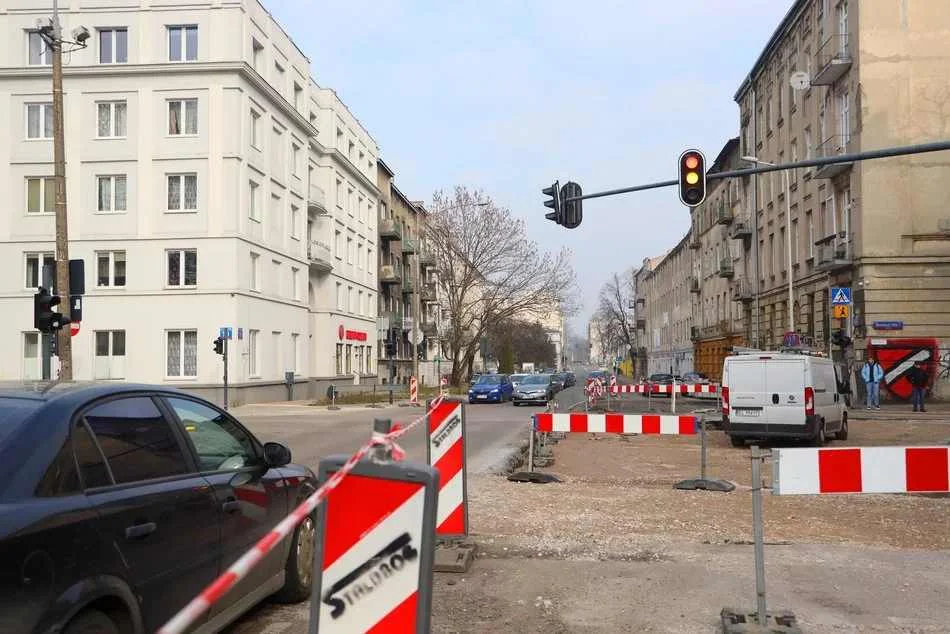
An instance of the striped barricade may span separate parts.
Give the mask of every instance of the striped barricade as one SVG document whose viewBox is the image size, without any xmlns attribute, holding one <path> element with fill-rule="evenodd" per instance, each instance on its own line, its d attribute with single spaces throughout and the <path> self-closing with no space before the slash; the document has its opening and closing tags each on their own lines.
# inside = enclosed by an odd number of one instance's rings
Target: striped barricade
<svg viewBox="0 0 950 634">
<path fill-rule="evenodd" d="M 688 435 L 697 435 L 697 417 L 690 415 L 649 415 L 610 413 L 603 414 L 581 413 L 540 413 L 535 415 L 535 430 L 541 432 L 622 433 L 633 434 Z"/>
<path fill-rule="evenodd" d="M 453 399 L 444 399 L 434 407 L 427 404 L 428 415 L 426 428 L 428 432 L 427 451 L 427 463 L 438 471 L 440 478 L 436 527 L 436 536 L 440 539 L 456 539 L 468 536 L 467 476 L 465 438 L 465 407 L 462 401 Z"/>
<path fill-rule="evenodd" d="M 410 405 L 417 406 L 419 405 L 418 394 L 418 385 L 416 377 L 412 376 L 414 377 L 410 377 L 409 386 L 409 399 Z"/>
</svg>

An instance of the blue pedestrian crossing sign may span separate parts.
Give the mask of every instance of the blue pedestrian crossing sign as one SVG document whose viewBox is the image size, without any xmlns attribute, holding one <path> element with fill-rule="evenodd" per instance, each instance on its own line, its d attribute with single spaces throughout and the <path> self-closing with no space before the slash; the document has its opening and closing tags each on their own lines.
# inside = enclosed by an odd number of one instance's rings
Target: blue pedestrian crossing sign
<svg viewBox="0 0 950 634">
<path fill-rule="evenodd" d="M 850 305 L 852 302 L 852 289 L 849 287 L 831 287 L 831 305 Z"/>
<path fill-rule="evenodd" d="M 233 331 L 231 327 L 219 327 L 219 336 L 230 341 L 233 337 Z"/>
</svg>

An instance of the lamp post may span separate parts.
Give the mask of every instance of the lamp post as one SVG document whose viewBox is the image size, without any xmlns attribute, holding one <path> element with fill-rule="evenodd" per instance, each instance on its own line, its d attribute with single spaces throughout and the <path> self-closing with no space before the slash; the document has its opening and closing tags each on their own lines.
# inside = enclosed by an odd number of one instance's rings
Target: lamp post
<svg viewBox="0 0 950 634">
<path fill-rule="evenodd" d="M 785 188 L 786 210 L 786 241 L 788 285 L 788 332 L 795 332 L 794 319 L 794 286 L 792 254 L 792 239 L 791 235 L 792 231 L 790 205 L 790 183 L 788 175 L 788 170 L 783 170 L 783 175 Z M 753 163 L 756 167 L 759 165 L 773 166 L 776 164 L 761 160 L 754 156 L 742 156 L 741 160 Z"/>
</svg>

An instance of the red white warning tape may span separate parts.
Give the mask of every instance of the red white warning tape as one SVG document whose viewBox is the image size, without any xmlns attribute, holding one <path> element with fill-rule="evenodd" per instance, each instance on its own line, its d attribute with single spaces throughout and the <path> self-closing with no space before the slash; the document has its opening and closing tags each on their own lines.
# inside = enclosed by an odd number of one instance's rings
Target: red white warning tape
<svg viewBox="0 0 950 634">
<path fill-rule="evenodd" d="M 571 413 L 541 413 L 536 415 L 536 430 L 540 432 L 579 432 L 602 433 L 623 433 L 677 435 L 695 435 L 697 422 L 696 415 L 649 415 L 609 413 L 605 414 Z"/>
<path fill-rule="evenodd" d="M 425 414 L 404 427 L 394 429 L 386 435 L 373 432 L 370 440 L 356 451 L 339 470 L 333 473 L 328 480 L 261 539 L 163 626 L 158 630 L 158 634 L 180 634 L 192 625 L 194 621 L 219 600 L 277 545 L 295 529 L 327 496 L 374 446 L 383 446 L 391 449 L 394 460 L 402 460 L 406 454 L 394 441 L 427 419 Z M 441 395 L 432 401 L 431 408 L 435 408 L 443 400 Z"/>
<path fill-rule="evenodd" d="M 611 394 L 637 393 L 641 394 L 648 393 L 657 393 L 668 394 L 673 392 L 673 386 L 669 384 L 637 384 L 633 385 L 611 385 L 610 390 Z M 678 394 L 695 393 L 717 393 L 719 390 L 717 385 L 711 384 L 676 384 L 676 391 Z"/>
<path fill-rule="evenodd" d="M 782 495 L 850 493 L 919 493 L 950 492 L 950 447 L 944 446 L 916 447 L 807 448 L 773 449 L 773 467 L 774 471 L 773 494 Z"/>
</svg>

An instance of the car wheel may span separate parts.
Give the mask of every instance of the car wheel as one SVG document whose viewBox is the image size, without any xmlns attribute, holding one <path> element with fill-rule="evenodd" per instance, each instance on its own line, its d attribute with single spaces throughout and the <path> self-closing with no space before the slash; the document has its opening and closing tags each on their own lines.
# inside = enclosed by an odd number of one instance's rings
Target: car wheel
<svg viewBox="0 0 950 634">
<path fill-rule="evenodd" d="M 745 439 L 741 437 L 735 436 L 729 436 L 731 443 L 733 447 L 745 447 Z"/>
<path fill-rule="evenodd" d="M 98 610 L 92 609 L 87 609 L 79 614 L 69 622 L 63 631 L 63 634 L 119 634 L 118 626 L 104 613 Z"/>
<path fill-rule="evenodd" d="M 818 429 L 813 439 L 813 445 L 817 447 L 821 447 L 825 445 L 827 441 L 825 427 L 825 423 L 822 419 L 821 421 L 819 421 Z"/>
<path fill-rule="evenodd" d="M 512 405 L 516 407 L 521 405 L 520 404 L 518 401 L 517 401 L 512 400 Z"/>
<path fill-rule="evenodd" d="M 842 441 L 846 441 L 848 438 L 848 419 L 846 414 L 843 414 L 842 417 L 841 426 L 840 430 L 836 433 L 836 439 Z"/>
<path fill-rule="evenodd" d="M 315 520 L 312 515 L 304 519 L 296 529 L 293 535 L 290 550 L 285 566 L 285 584 L 274 596 L 276 601 L 286 603 L 299 603 L 310 597 L 313 580 L 313 559 L 316 542 Z"/>
</svg>

